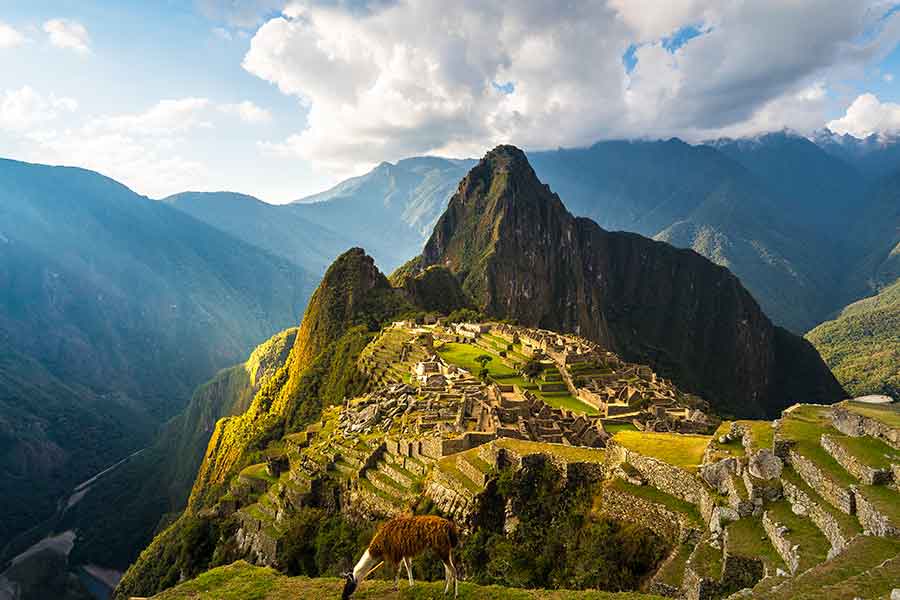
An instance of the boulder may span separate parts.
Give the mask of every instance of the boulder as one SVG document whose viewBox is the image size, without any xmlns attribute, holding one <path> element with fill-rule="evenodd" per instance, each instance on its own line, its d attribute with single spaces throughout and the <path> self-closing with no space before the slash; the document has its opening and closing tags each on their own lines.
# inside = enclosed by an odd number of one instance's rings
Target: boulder
<svg viewBox="0 0 900 600">
<path fill-rule="evenodd" d="M 722 493 L 727 493 L 726 482 L 732 475 L 738 473 L 738 462 L 734 457 L 723 459 L 713 463 L 703 465 L 700 470 L 700 474 L 704 481 L 712 487 Z"/>
<path fill-rule="evenodd" d="M 766 480 L 770 480 L 779 478 L 783 469 L 783 461 L 771 450 L 766 448 L 756 451 L 750 458 L 748 464 L 748 469 L 751 475 L 760 479 Z"/>
</svg>

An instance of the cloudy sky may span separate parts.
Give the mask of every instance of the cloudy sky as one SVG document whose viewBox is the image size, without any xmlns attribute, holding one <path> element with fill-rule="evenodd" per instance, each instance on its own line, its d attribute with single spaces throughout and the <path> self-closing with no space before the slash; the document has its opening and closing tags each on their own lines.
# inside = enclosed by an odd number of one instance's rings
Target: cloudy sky
<svg viewBox="0 0 900 600">
<path fill-rule="evenodd" d="M 477 156 L 501 141 L 536 149 L 586 145 L 601 139 L 680 137 L 693 141 L 722 136 L 741 136 L 788 127 L 804 134 L 825 127 L 859 136 L 900 131 L 900 3 L 877 0 L 521 0 L 497 2 L 482 0 L 103 0 L 0 0 L 0 156 L 36 162 L 84 166 L 104 173 L 153 198 L 185 190 L 234 190 L 283 203 L 318 191 L 381 162 L 416 155 Z"/>
</svg>

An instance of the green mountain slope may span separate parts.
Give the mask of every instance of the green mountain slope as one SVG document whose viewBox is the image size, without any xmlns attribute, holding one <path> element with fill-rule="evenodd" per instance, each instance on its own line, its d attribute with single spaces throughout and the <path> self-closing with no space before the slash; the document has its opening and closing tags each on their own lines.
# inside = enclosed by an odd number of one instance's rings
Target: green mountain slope
<svg viewBox="0 0 900 600">
<path fill-rule="evenodd" d="M 900 398 L 900 279 L 877 294 L 847 306 L 836 319 L 820 325 L 807 334 L 807 338 L 814 344 L 844 387 L 853 395 L 886 394 Z"/>
<path fill-rule="evenodd" d="M 73 486 L 149 442 L 154 429 L 184 407 L 194 387 L 225 366 L 235 363 L 260 341 L 295 322 L 311 290 L 311 277 L 293 264 L 240 241 L 163 204 L 141 197 L 114 181 L 89 171 L 0 160 L 0 337 L 6 358 L 0 400 L 5 405 L 0 470 L 5 487 L 27 474 L 29 478 L 0 508 L 0 542 L 4 543 L 42 519 L 52 516 L 56 499 Z"/>
</svg>

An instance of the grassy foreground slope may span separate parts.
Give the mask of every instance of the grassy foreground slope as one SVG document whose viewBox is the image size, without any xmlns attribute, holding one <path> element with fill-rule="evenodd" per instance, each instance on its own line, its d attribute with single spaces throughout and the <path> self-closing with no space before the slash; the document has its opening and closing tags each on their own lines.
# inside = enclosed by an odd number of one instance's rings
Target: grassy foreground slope
<svg viewBox="0 0 900 600">
<path fill-rule="evenodd" d="M 156 600 L 291 600 L 298 598 L 315 598 L 319 600 L 339 599 L 344 580 L 333 578 L 286 577 L 271 569 L 253 566 L 243 561 L 238 562 L 211 570 L 194 579 L 153 597 Z M 479 586 L 462 582 L 459 588 L 459 599 L 500 600 L 656 600 L 658 596 L 633 593 L 618 593 L 587 591 L 543 590 L 526 590 L 492 586 Z M 402 581 L 399 591 L 395 591 L 392 581 L 372 580 L 363 583 L 354 597 L 360 600 L 417 600 L 447 598 L 443 593 L 444 582 L 416 582 L 412 588 Z"/>
<path fill-rule="evenodd" d="M 822 324 L 808 333 L 807 337 L 817 349 L 843 386 L 854 396 L 879 393 L 897 396 L 900 392 L 900 302 L 900 279 L 878 294 L 858 301 L 846 307 L 836 319 Z"/>
</svg>

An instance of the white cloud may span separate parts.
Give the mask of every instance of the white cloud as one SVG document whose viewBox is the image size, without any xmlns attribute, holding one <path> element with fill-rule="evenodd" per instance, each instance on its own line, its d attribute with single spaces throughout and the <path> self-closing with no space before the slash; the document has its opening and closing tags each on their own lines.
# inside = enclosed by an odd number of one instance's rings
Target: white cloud
<svg viewBox="0 0 900 600">
<path fill-rule="evenodd" d="M 217 37 L 224 41 L 233 41 L 233 35 L 229 30 L 222 27 L 214 27 L 211 32 Z"/>
<path fill-rule="evenodd" d="M 894 75 L 891 73 L 884 73 L 882 76 L 883 81 L 890 83 L 894 81 Z"/>
<path fill-rule="evenodd" d="M 235 104 L 223 104 L 218 109 L 225 114 L 236 115 L 243 121 L 247 123 L 254 124 L 266 123 L 272 121 L 272 116 L 270 112 L 250 101 L 245 101 Z"/>
<path fill-rule="evenodd" d="M 1 21 L 0 22 L 0 49 L 16 47 L 22 44 L 26 41 L 26 37 L 13 27 Z"/>
<path fill-rule="evenodd" d="M 679 135 L 691 139 L 737 130 L 753 133 L 760 128 L 815 128 L 824 121 L 829 85 L 883 57 L 900 39 L 900 14 L 884 18 L 886 8 L 882 0 L 847 2 L 840 0 L 765 0 L 725 3 L 713 0 L 675 0 L 662 4 L 651 0 L 574 1 L 565 3 L 412 0 L 369 5 L 362 13 L 342 2 L 294 2 L 259 28 L 243 61 L 244 69 L 300 99 L 308 110 L 307 128 L 282 139 L 262 143 L 270 152 L 291 153 L 344 174 L 378 162 L 420 153 L 477 154 L 497 142 L 512 142 L 531 149 L 588 144 L 600 138 Z M 697 27 L 705 33 L 674 49 L 665 40 L 687 26 Z M 629 73 L 623 64 L 623 54 L 634 44 L 637 63 Z M 513 87 L 508 94 L 496 87 L 509 81 Z"/>
<path fill-rule="evenodd" d="M 864 138 L 874 133 L 883 133 L 888 134 L 900 131 L 900 104 L 888 102 L 882 103 L 873 93 L 859 95 L 847 109 L 843 117 L 830 121 L 826 126 L 831 130 L 840 134 L 848 133 L 858 138 Z"/>
<path fill-rule="evenodd" d="M 201 182 L 211 177 L 205 163 L 190 156 L 191 140 L 189 134 L 213 127 L 209 119 L 212 115 L 213 106 L 205 97 L 161 100 L 143 112 L 97 117 L 86 120 L 83 124 L 67 128 L 49 127 L 30 130 L 22 135 L 30 144 L 27 158 L 45 163 L 49 162 L 79 166 L 98 171 L 123 183 L 142 193 L 159 196 L 185 189 L 193 189 Z"/>
<path fill-rule="evenodd" d="M 190 97 L 181 99 L 168 99 L 162 100 L 148 110 L 141 113 L 107 116 L 93 119 L 86 124 L 85 131 L 91 135 L 111 133 L 121 133 L 133 136 L 169 136 L 186 133 L 197 128 L 208 128 L 213 126 L 206 118 L 210 102 L 207 98 Z"/>
<path fill-rule="evenodd" d="M 9 90 L 0 95 L 0 130 L 15 131 L 22 131 L 52 121 L 64 113 L 76 111 L 78 104 L 74 99 L 65 97 L 58 97 L 52 94 L 44 96 L 29 86 L 24 86 L 16 90 Z"/>
<path fill-rule="evenodd" d="M 81 53 L 90 53 L 90 36 L 85 26 L 78 22 L 73 20 L 57 18 L 46 21 L 43 26 L 43 30 L 48 34 L 51 44 L 57 47 L 67 49 L 71 49 Z"/>
</svg>

